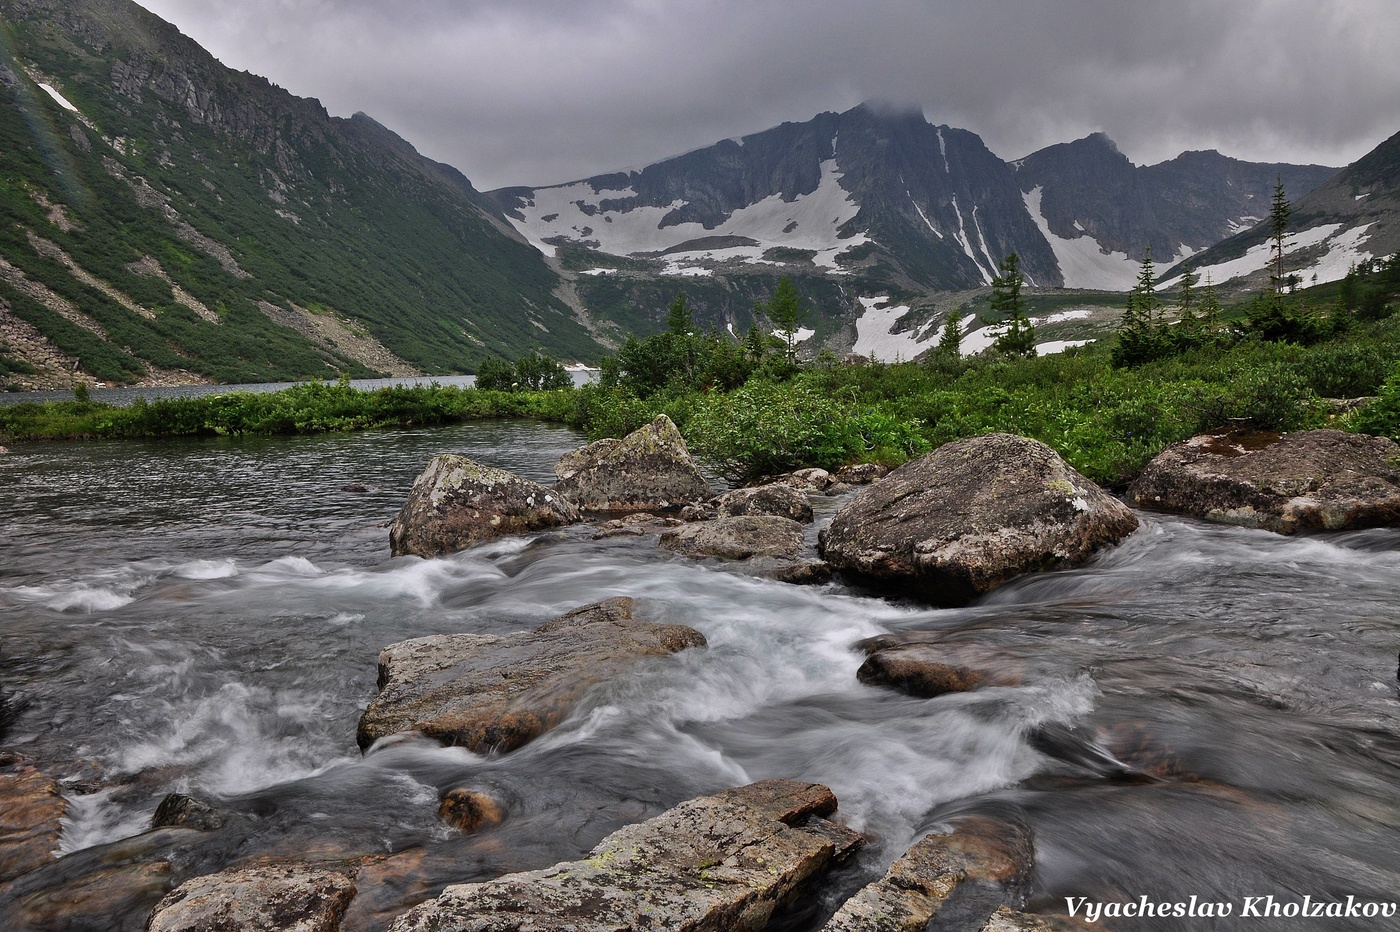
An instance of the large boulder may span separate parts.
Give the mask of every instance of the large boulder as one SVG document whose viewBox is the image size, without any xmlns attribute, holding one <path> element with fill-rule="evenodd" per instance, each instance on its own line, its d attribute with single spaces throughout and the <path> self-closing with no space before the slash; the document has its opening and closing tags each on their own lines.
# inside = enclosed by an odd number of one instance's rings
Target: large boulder
<svg viewBox="0 0 1400 932">
<path fill-rule="evenodd" d="M 389 529 L 393 555 L 412 554 L 429 557 L 460 550 L 487 539 L 570 524 L 579 520 L 578 510 L 558 494 L 521 477 L 451 453 L 436 456 L 414 482 L 407 501 Z"/>
<path fill-rule="evenodd" d="M 662 533 L 659 542 L 660 546 L 689 556 L 713 556 L 733 560 L 742 560 L 754 557 L 795 557 L 803 545 L 803 530 L 799 523 L 788 518 L 769 515 L 746 515 L 735 517 L 723 517 L 710 521 L 687 524 L 672 528 Z"/>
<path fill-rule="evenodd" d="M 682 932 L 749 932 L 765 928 L 774 912 L 803 893 L 804 887 L 857 848 L 861 836 L 821 818 L 835 811 L 836 799 L 826 787 L 783 780 L 770 780 L 686 802 L 650 820 L 621 829 L 602 841 L 585 859 L 484 882 L 447 887 L 438 898 L 416 907 L 396 920 L 390 932 L 516 932 L 520 930 L 569 930 L 579 932 L 652 929 Z"/>
<path fill-rule="evenodd" d="M 149 919 L 148 932 L 211 932 L 215 930 L 255 930 L 259 932 L 335 932 L 356 890 L 352 879 L 344 872 L 321 869 L 307 864 L 285 863 L 232 869 L 186 881 L 159 903 Z"/>
<path fill-rule="evenodd" d="M 710 502 L 719 516 L 770 515 L 784 517 L 804 524 L 813 522 L 813 510 L 807 493 L 786 483 L 770 483 L 765 485 L 729 490 Z"/>
<path fill-rule="evenodd" d="M 822 932 L 924 932 L 937 915 L 940 929 L 977 931 L 1002 907 L 1019 904 L 1034 867 L 1034 847 L 1028 830 L 1015 821 L 979 815 L 961 818 L 952 833 L 926 835 L 890 866 L 885 876 L 861 889 L 841 906 Z M 953 916 L 938 916 L 945 906 Z"/>
<path fill-rule="evenodd" d="M 1400 475 L 1396 474 L 1400 446 L 1389 439 L 1329 430 L 1312 430 L 1284 435 L 1237 431 L 1197 436 L 1168 448 L 1156 457 L 1129 487 L 1128 499 L 1141 507 L 1191 515 L 1211 521 L 1292 534 L 1300 531 L 1349 529 L 1400 525 Z"/>
<path fill-rule="evenodd" d="M 620 440 L 602 440 L 566 455 L 556 467 L 557 482 L 553 489 L 584 511 L 611 512 L 675 510 L 693 502 L 710 498 L 712 493 L 689 453 L 684 441 L 674 424 L 667 415 L 659 415 L 655 420 Z"/>
<path fill-rule="evenodd" d="M 684 625 L 654 624 L 632 620 L 630 598 L 613 598 L 569 612 L 533 630 L 505 635 L 463 634 L 426 636 L 391 645 L 381 652 L 378 663 L 378 694 L 361 717 L 356 738 L 362 750 L 384 736 L 415 730 L 450 745 L 463 745 L 476 752 L 513 750 L 562 722 L 589 688 L 624 671 L 642 657 L 665 655 L 706 643 L 702 634 Z"/>
<path fill-rule="evenodd" d="M 1129 508 L 1067 465 L 1053 450 L 1038 441 L 1007 434 L 991 434 L 952 442 L 893 471 L 880 482 L 861 491 L 841 508 L 820 537 L 820 551 L 833 569 L 864 583 L 916 593 L 942 604 L 962 604 L 1025 572 L 1082 564 L 1098 549 L 1117 542 L 1135 530 L 1139 523 Z"/>
</svg>

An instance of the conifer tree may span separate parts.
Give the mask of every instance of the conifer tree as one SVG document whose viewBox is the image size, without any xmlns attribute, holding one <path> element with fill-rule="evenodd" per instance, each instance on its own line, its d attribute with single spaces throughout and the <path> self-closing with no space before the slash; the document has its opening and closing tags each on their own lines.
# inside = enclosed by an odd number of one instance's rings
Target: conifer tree
<svg viewBox="0 0 1400 932">
<path fill-rule="evenodd" d="M 1206 282 L 1202 290 L 1202 295 L 1200 304 L 1201 310 L 1201 320 L 1203 327 L 1209 331 L 1215 330 L 1219 325 L 1221 306 L 1213 283 L 1208 273 Z"/>
<path fill-rule="evenodd" d="M 998 352 L 1029 357 L 1036 355 L 1034 329 L 1025 313 L 1021 292 L 1024 281 L 1018 254 L 1012 251 L 998 266 L 1000 274 L 992 280 L 991 310 L 1002 315 L 1006 321 L 1006 327 L 994 342 L 993 349 Z"/>
<path fill-rule="evenodd" d="M 785 344 L 786 356 L 789 363 L 794 362 L 796 357 L 796 346 L 801 322 L 806 318 L 807 310 L 802 304 L 800 296 L 789 278 L 784 276 L 779 282 L 768 304 L 756 303 L 756 312 L 766 318 Z"/>
<path fill-rule="evenodd" d="M 1288 281 L 1284 269 L 1284 257 L 1292 235 L 1287 231 L 1292 211 L 1280 176 L 1276 176 L 1276 185 L 1272 199 L 1269 222 L 1272 241 L 1272 269 L 1270 278 L 1271 290 L 1276 297 L 1281 296 Z"/>
<path fill-rule="evenodd" d="M 963 316 L 960 310 L 955 308 L 947 316 L 936 350 L 939 355 L 955 361 L 961 357 L 962 324 Z"/>
<path fill-rule="evenodd" d="M 686 297 L 683 291 L 678 291 L 673 301 L 668 309 L 667 324 L 668 331 L 677 336 L 684 336 L 692 333 L 694 328 L 694 321 L 692 312 L 688 305 Z"/>
</svg>

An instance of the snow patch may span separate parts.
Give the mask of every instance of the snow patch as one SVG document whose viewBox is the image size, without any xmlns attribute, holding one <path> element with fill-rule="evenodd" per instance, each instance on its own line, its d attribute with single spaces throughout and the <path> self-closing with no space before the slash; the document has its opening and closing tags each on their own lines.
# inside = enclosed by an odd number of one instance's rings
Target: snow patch
<svg viewBox="0 0 1400 932">
<path fill-rule="evenodd" d="M 1369 196 L 1371 192 L 1368 192 L 1360 194 L 1354 196 L 1354 201 L 1359 201 Z"/>
<path fill-rule="evenodd" d="M 618 270 L 611 268 L 594 268 L 581 271 L 579 274 L 594 276 L 602 276 L 616 274 Z"/>
<path fill-rule="evenodd" d="M 810 339 L 816 335 L 816 331 L 813 329 L 799 327 L 795 332 L 794 344 L 800 343 Z M 786 341 L 788 332 L 776 329 L 772 331 L 772 335 Z M 733 332 L 731 324 L 731 333 Z"/>
<path fill-rule="evenodd" d="M 1041 210 L 1043 187 L 1038 186 L 1022 194 L 1028 211 L 1053 250 L 1066 287 L 1117 291 L 1130 289 L 1135 280 L 1139 264 L 1125 253 L 1105 252 L 1094 238 L 1089 235 L 1068 239 L 1053 235 Z"/>
<path fill-rule="evenodd" d="M 58 90 L 46 83 L 39 83 L 38 86 L 44 91 L 63 108 L 74 113 L 79 113 L 78 108 L 65 98 Z"/>
<path fill-rule="evenodd" d="M 944 164 L 945 174 L 951 174 L 951 172 L 946 153 L 946 146 L 942 131 L 942 127 L 937 127 L 936 132 L 941 156 Z"/>
<path fill-rule="evenodd" d="M 1288 274 L 1296 274 L 1307 283 L 1315 273 L 1319 283 L 1341 280 L 1352 265 L 1374 258 L 1371 253 L 1360 248 L 1360 243 L 1372 224 L 1367 224 L 1344 231 L 1341 222 L 1321 225 L 1296 234 L 1290 246 L 1290 252 L 1321 245 L 1325 249 L 1323 256 L 1305 269 L 1288 269 Z M 1271 261 L 1272 241 L 1267 241 L 1252 247 L 1243 255 L 1228 261 L 1193 269 L 1204 280 L 1208 274 L 1212 282 L 1219 283 L 1266 269 Z M 1173 286 L 1181 281 L 1179 276 L 1162 283 L 1159 289 Z"/>
<path fill-rule="evenodd" d="M 885 361 L 912 359 L 932 345 L 929 340 L 935 328 L 930 324 L 920 329 L 897 333 L 891 332 L 899 320 L 911 310 L 907 305 L 889 305 L 890 298 L 886 296 L 867 297 L 857 298 L 863 307 L 863 312 L 856 322 L 857 339 L 853 348 L 854 353 Z"/>
<path fill-rule="evenodd" d="M 1246 216 L 1238 219 L 1229 221 L 1229 233 L 1233 235 L 1249 229 L 1259 222 L 1263 218 L 1251 216 Z"/>
<path fill-rule="evenodd" d="M 943 234 L 933 225 L 921 207 L 914 201 L 908 191 L 905 193 L 910 196 L 912 203 L 922 220 L 939 239 L 943 239 Z"/>
<path fill-rule="evenodd" d="M 1093 340 L 1061 340 L 1057 341 L 1049 341 L 1042 343 L 1038 343 L 1036 347 L 1038 355 L 1047 355 L 1060 353 L 1071 347 L 1083 346 L 1093 342 Z"/>
<path fill-rule="evenodd" d="M 991 284 L 993 276 L 988 274 L 987 270 L 983 268 L 977 257 L 974 253 L 967 237 L 965 229 L 965 224 L 955 197 L 952 200 L 952 206 L 958 219 L 958 230 L 955 237 L 962 247 L 965 253 L 974 263 L 983 277 L 984 283 Z"/>
<path fill-rule="evenodd" d="M 1035 325 L 1060 323 L 1069 321 L 1086 319 L 1092 316 L 1093 310 L 1081 308 L 1057 312 L 1042 318 L 1037 318 L 1032 321 Z"/>
<path fill-rule="evenodd" d="M 707 250 L 666 256 L 667 274 L 708 275 L 710 270 L 692 268 L 698 261 L 741 258 L 757 263 L 766 249 L 778 246 L 814 251 L 816 265 L 839 271 L 836 260 L 841 253 L 870 241 L 864 233 L 845 238 L 837 237 L 840 227 L 855 217 L 860 207 L 840 184 L 841 173 L 834 158 L 821 162 L 821 177 L 817 190 L 788 201 L 776 194 L 734 211 L 724 222 L 709 230 L 697 221 L 662 227 L 662 219 L 685 203 L 679 199 L 665 206 L 602 207 L 604 200 L 627 201 L 638 196 L 629 185 L 597 191 L 587 181 L 534 190 L 532 198 L 517 209 L 524 218 L 510 217 L 512 224 L 541 252 L 552 257 L 557 250 L 545 241 L 556 237 L 593 246 L 604 252 L 620 256 L 663 251 L 702 237 L 744 236 L 760 245 L 732 250 Z M 797 226 L 790 234 L 783 231 L 796 221 Z"/>
</svg>

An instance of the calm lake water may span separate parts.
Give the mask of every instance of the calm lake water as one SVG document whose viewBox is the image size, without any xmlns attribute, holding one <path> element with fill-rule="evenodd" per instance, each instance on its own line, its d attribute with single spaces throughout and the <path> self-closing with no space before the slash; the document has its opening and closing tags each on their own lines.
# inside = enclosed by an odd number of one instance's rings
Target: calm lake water
<svg viewBox="0 0 1400 932">
<path fill-rule="evenodd" d="M 1140 532 L 1084 569 L 1026 577 L 969 607 L 948 610 L 881 600 L 843 586 L 795 587 L 676 557 L 645 537 L 594 541 L 586 526 L 495 543 L 442 559 L 389 558 L 386 526 L 431 455 L 453 450 L 545 482 L 558 455 L 585 442 L 578 433 L 537 423 L 489 422 L 441 429 L 157 443 L 20 444 L 0 460 L 0 687 L 22 706 L 5 742 L 63 776 L 71 807 L 61 847 L 67 858 L 144 830 L 165 792 L 189 791 L 248 815 L 255 829 L 220 859 L 286 851 L 421 852 L 405 901 L 425 898 L 443 885 L 576 858 L 611 831 L 696 795 L 772 776 L 826 783 L 838 794 L 841 817 L 873 838 L 838 888 L 878 875 L 918 836 L 971 809 L 1016 814 L 1034 829 L 1037 855 L 1035 907 L 1064 911 L 1065 897 L 1239 900 L 1243 896 L 1394 899 L 1400 887 L 1400 745 L 1395 662 L 1400 640 L 1400 533 L 1385 530 L 1295 539 L 1144 513 Z M 413 739 L 384 742 L 362 757 L 354 743 L 358 715 L 375 693 L 375 657 L 385 644 L 430 633 L 520 631 L 588 601 L 634 595 L 644 617 L 695 626 L 711 646 L 647 664 L 597 691 L 564 726 L 514 753 L 489 757 Z M 886 633 L 940 641 L 1017 676 L 1021 683 L 923 701 L 858 683 L 857 640 Z M 509 805 L 502 827 L 465 837 L 437 821 L 438 794 L 463 785 L 489 790 Z M 1114 922 L 1114 929 L 1358 929 L 1344 920 Z M 1159 776 L 1122 780 L 1115 758 Z M 840 502 L 818 499 L 819 528 Z"/>
</svg>

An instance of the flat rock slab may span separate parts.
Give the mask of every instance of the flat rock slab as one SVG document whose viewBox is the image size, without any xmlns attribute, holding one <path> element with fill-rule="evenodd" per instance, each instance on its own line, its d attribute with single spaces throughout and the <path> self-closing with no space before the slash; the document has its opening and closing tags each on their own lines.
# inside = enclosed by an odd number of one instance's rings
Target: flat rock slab
<svg viewBox="0 0 1400 932">
<path fill-rule="evenodd" d="M 479 753 L 513 750 L 561 723 L 591 687 L 621 673 L 642 657 L 665 655 L 707 643 L 699 632 L 686 626 L 633 621 L 630 598 L 615 598 L 574 610 L 531 631 L 500 636 L 476 634 L 435 635 L 397 643 L 382 650 L 378 663 L 379 693 L 360 719 L 356 741 L 365 750 L 378 738 L 415 729 L 448 745 L 461 745 Z"/>
<path fill-rule="evenodd" d="M 711 497 L 711 491 L 691 456 L 679 431 L 667 415 L 659 415 L 651 423 L 619 440 L 612 439 L 599 441 L 564 456 L 554 469 L 558 478 L 554 490 L 584 511 L 611 512 L 674 510 Z"/>
<path fill-rule="evenodd" d="M 685 802 L 648 821 L 622 828 L 601 842 L 586 859 L 485 882 L 448 887 L 437 899 L 416 907 L 395 921 L 390 932 L 565 932 L 617 932 L 621 930 L 653 930 L 669 932 L 749 932 L 765 928 L 774 912 L 801 893 L 804 887 L 860 844 L 860 836 L 820 818 L 834 812 L 837 800 L 825 786 L 772 780 Z"/>
<path fill-rule="evenodd" d="M 407 501 L 390 527 L 391 550 L 394 556 L 409 554 L 428 557 L 454 552 L 498 536 L 531 532 L 578 522 L 578 510 L 559 495 L 531 481 L 451 453 L 436 456 L 414 482 Z"/>
<path fill-rule="evenodd" d="M 1197 436 L 1169 448 L 1154 458 L 1128 489 L 1129 500 L 1141 507 L 1189 515 L 1211 521 L 1290 534 L 1302 531 L 1332 531 L 1373 527 L 1400 526 L 1400 473 L 1396 472 L 1400 446 L 1388 439 L 1333 430 L 1313 430 L 1283 435 L 1236 431 Z"/>
<path fill-rule="evenodd" d="M 823 932 L 922 932 L 936 916 L 941 920 L 937 928 L 953 932 L 978 932 L 995 912 L 1010 900 L 1019 900 L 1034 868 L 1034 851 L 1029 831 L 1015 822 L 984 816 L 972 816 L 961 819 L 952 834 L 927 834 L 891 865 L 885 876 L 863 888 L 847 900 L 823 928 Z"/>
<path fill-rule="evenodd" d="M 744 515 L 682 525 L 663 532 L 658 543 L 661 547 L 691 556 L 712 556 L 733 560 L 742 560 L 754 557 L 794 557 L 803 547 L 803 529 L 799 523 L 788 518 L 771 515 Z"/>
<path fill-rule="evenodd" d="M 1096 550 L 1117 542 L 1137 529 L 1138 521 L 1129 508 L 1070 467 L 1051 448 L 1037 441 L 1009 434 L 990 434 L 952 442 L 891 472 L 882 481 L 859 492 L 840 509 L 820 537 L 819 551 L 835 571 L 870 585 L 916 594 L 941 604 L 963 604 L 1025 572 L 1083 564 Z"/>
<path fill-rule="evenodd" d="M 65 803 L 54 780 L 37 769 L 27 757 L 9 752 L 0 752 L 0 882 L 14 878 L 52 860 L 60 838 L 62 817 L 65 813 Z"/>
<path fill-rule="evenodd" d="M 182 884 L 157 905 L 149 921 L 148 932 L 299 932 L 336 932 L 356 891 L 352 879 L 343 872 L 320 869 L 304 864 L 280 864 L 234 869 L 195 878 Z"/>
</svg>

